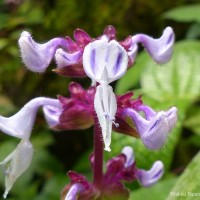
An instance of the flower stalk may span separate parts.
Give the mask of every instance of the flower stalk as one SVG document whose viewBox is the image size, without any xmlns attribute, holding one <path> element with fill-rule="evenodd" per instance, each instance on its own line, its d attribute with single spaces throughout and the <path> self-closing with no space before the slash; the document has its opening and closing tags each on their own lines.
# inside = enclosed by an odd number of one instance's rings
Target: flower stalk
<svg viewBox="0 0 200 200">
<path fill-rule="evenodd" d="M 103 178 L 103 140 L 102 135 L 101 128 L 99 124 L 98 119 L 99 118 L 95 117 L 94 130 L 94 163 L 93 182 L 97 189 L 101 190 Z"/>
</svg>

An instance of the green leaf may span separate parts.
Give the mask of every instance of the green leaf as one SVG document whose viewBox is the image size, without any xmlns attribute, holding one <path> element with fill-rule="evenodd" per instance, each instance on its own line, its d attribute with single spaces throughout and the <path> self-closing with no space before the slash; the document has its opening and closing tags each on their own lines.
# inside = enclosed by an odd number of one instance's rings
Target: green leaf
<svg viewBox="0 0 200 200">
<path fill-rule="evenodd" d="M 200 187 L 200 175 L 199 177 L 200 171 L 200 153 L 198 153 L 193 159 L 185 170 L 183 174 L 181 175 L 169 194 L 169 198 L 168 196 L 167 200 L 180 200 L 199 199 L 199 196 L 193 196 L 193 197 L 190 195 L 200 195 L 199 189 Z M 182 193 L 182 196 L 176 196 L 181 193 Z"/>
<path fill-rule="evenodd" d="M 159 182 L 152 186 L 147 188 L 138 189 L 138 190 L 132 192 L 130 196 L 129 200 L 139 200 L 143 199 L 154 200 L 162 200 L 167 199 L 165 198 L 169 196 L 168 195 L 176 180 L 176 178 L 172 178 Z"/>
<path fill-rule="evenodd" d="M 116 94 L 122 94 L 128 91 L 128 90 L 132 90 L 134 87 L 138 86 L 140 77 L 142 72 L 143 71 L 145 66 L 144 64 L 146 59 L 149 55 L 143 54 L 139 54 L 137 58 L 136 63 L 132 67 L 128 69 L 126 74 L 120 79 L 118 80 L 116 84 L 116 88 L 115 90 Z"/>
<path fill-rule="evenodd" d="M 193 23 L 188 29 L 186 34 L 186 38 L 189 39 L 198 39 L 196 38 L 200 37 L 200 23 Z"/>
<path fill-rule="evenodd" d="M 200 42 L 194 41 L 184 41 L 175 44 L 173 57 L 170 62 L 162 66 L 159 66 L 154 62 L 150 59 L 147 58 L 145 61 L 145 70 L 144 70 L 141 78 L 141 82 L 143 93 L 160 103 L 167 102 L 171 105 L 175 105 L 182 109 L 189 103 L 193 101 L 199 96 L 200 88 L 200 75 L 199 71 L 200 59 Z"/>
<path fill-rule="evenodd" d="M 195 133 L 200 136 L 200 107 L 194 106 L 192 107 L 190 107 L 188 115 L 186 119 L 185 120 L 183 125 L 188 128 L 192 130 Z"/>
<path fill-rule="evenodd" d="M 164 18 L 174 20 L 180 22 L 190 22 L 195 21 L 200 22 L 200 13 L 199 15 L 200 8 L 200 4 L 192 4 L 194 5 L 190 5 L 178 7 L 170 10 L 165 13 L 164 14 L 163 16 Z"/>
</svg>

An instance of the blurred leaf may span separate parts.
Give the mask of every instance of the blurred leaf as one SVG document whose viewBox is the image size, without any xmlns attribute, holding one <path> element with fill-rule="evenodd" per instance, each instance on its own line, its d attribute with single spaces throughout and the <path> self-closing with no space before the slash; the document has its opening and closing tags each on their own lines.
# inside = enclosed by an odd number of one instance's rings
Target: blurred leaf
<svg viewBox="0 0 200 200">
<path fill-rule="evenodd" d="M 200 22 L 200 13 L 199 15 L 200 9 L 200 4 L 195 4 L 191 5 L 187 5 L 178 7 L 170 10 L 163 14 L 164 18 L 173 20 L 181 22 L 190 22 L 195 21 Z"/>
<path fill-rule="evenodd" d="M 148 55 L 142 53 L 137 56 L 136 62 L 132 67 L 128 69 L 126 74 L 121 78 L 117 81 L 116 86 L 116 91 L 115 89 L 116 94 L 123 94 L 129 90 L 131 90 L 139 84 L 139 79 L 140 81 L 141 74 L 144 69 L 146 63 L 145 60 Z"/>
<path fill-rule="evenodd" d="M 200 175 L 199 177 L 200 171 L 200 153 L 198 153 L 193 159 L 187 167 L 182 175 L 180 176 L 175 185 L 171 190 L 170 194 L 172 194 L 166 199 L 169 200 L 177 200 L 182 199 L 187 200 L 192 199 L 192 198 L 189 194 L 190 193 L 194 194 L 195 193 L 199 194 L 200 182 Z M 174 196 L 173 193 L 179 193 L 177 192 L 181 193 L 181 192 L 186 195 L 183 197 L 178 196 Z M 199 196 L 194 197 L 196 196 L 193 197 L 195 199 L 199 199 Z"/>
<path fill-rule="evenodd" d="M 42 192 L 37 195 L 37 197 L 34 197 L 33 200 L 52 200 L 59 199 L 60 194 L 65 185 L 67 185 L 69 182 L 65 173 L 61 174 L 63 173 L 56 172 L 58 173 L 56 174 L 48 180 L 43 189 Z"/>
<path fill-rule="evenodd" d="M 146 66 L 141 78 L 141 83 L 143 92 L 148 96 L 158 102 L 167 102 L 171 105 L 175 105 L 181 109 L 185 109 L 185 106 L 192 102 L 199 96 L 200 88 L 200 75 L 199 71 L 200 67 L 200 42 L 196 41 L 183 41 L 176 44 L 174 48 L 174 53 L 173 57 L 170 62 L 162 66 L 159 66 L 152 61 L 152 59 L 148 58 L 145 59 L 146 63 L 145 66 Z"/>
<path fill-rule="evenodd" d="M 196 38 L 200 37 L 200 23 L 195 23 L 191 25 L 188 30 L 186 36 L 187 39 L 198 39 Z"/>
<path fill-rule="evenodd" d="M 139 200 L 143 199 L 154 200 L 162 200 L 166 199 L 169 195 L 169 193 L 174 184 L 176 180 L 176 178 L 171 178 L 163 181 L 159 181 L 159 182 L 152 186 L 147 188 L 143 188 L 133 191 L 130 196 L 129 200 Z"/>
<path fill-rule="evenodd" d="M 1 38 L 0 41 L 0 50 L 1 50 L 9 44 L 9 41 L 7 39 L 3 38 Z"/>
<path fill-rule="evenodd" d="M 11 101 L 8 97 L 1 95 L 0 96 L 0 109 L 1 113 L 0 114 L 4 116 L 5 115 L 9 114 L 13 111 L 14 111 L 15 108 Z"/>
<path fill-rule="evenodd" d="M 188 128 L 192 130 L 192 131 L 200 136 L 200 107 L 194 106 L 190 108 L 189 111 L 187 118 L 185 120 L 183 125 Z"/>
<path fill-rule="evenodd" d="M 7 22 L 8 24 L 8 19 L 9 15 L 4 13 L 1 13 L 0 11 L 0 30 L 6 27 Z"/>
</svg>

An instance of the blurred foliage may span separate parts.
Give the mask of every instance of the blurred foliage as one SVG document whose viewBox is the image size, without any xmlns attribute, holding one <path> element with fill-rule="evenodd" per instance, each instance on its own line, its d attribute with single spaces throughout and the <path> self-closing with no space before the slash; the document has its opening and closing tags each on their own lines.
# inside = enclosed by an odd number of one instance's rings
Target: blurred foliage
<svg viewBox="0 0 200 200">
<path fill-rule="evenodd" d="M 200 101 L 199 97 L 200 81 L 199 69 L 200 57 L 200 43 L 198 39 L 200 35 L 199 0 L 183 0 L 171 1 L 165 0 L 161 2 L 157 0 L 129 0 L 121 1 L 109 0 L 105 1 L 97 0 L 87 0 L 83 1 L 77 0 L 47 0 L 41 1 L 21 0 L 0 0 L 0 59 L 1 63 L 0 72 L 0 114 L 9 116 L 17 110 L 30 99 L 37 96 L 47 96 L 56 97 L 57 94 L 68 95 L 67 86 L 72 79 L 58 76 L 50 71 L 56 66 L 54 62 L 45 74 L 35 74 L 27 70 L 21 61 L 17 41 L 22 31 L 27 30 L 31 32 L 35 41 L 44 42 L 54 37 L 68 35 L 73 37 L 73 31 L 77 28 L 81 28 L 88 32 L 93 38 L 102 34 L 103 29 L 110 24 L 115 25 L 120 39 L 140 31 L 158 38 L 165 26 L 172 26 L 176 34 L 177 40 L 184 40 L 175 45 L 173 59 L 166 65 L 158 66 L 154 63 L 146 52 L 139 53 L 135 64 L 121 80 L 116 83 L 116 94 L 121 94 L 129 90 L 134 90 L 135 96 L 142 95 L 145 103 L 151 106 L 156 110 L 165 109 L 174 105 L 179 108 L 179 121 L 177 127 L 173 131 L 164 147 L 159 151 L 148 151 L 139 140 L 119 134 L 113 133 L 111 153 L 105 153 L 106 160 L 119 154 L 122 148 L 127 145 L 134 147 L 137 166 L 148 169 L 154 161 L 160 159 L 165 163 L 166 172 L 163 180 L 153 187 L 145 189 L 133 184 L 128 186 L 135 189 L 131 194 L 131 199 L 154 199 L 159 200 L 176 198 L 169 197 L 170 192 L 183 191 L 196 192 L 199 182 L 198 176 L 200 163 L 199 154 L 192 160 L 200 146 Z M 76 131 L 56 133 L 47 130 L 43 117 L 39 115 L 37 119 L 31 140 L 35 149 L 34 158 L 31 166 L 25 174 L 17 181 L 8 199 L 13 200 L 47 200 L 58 200 L 61 189 L 69 182 L 65 174 L 68 169 L 72 168 L 91 177 L 91 171 L 88 156 L 92 150 L 92 129 L 85 131 Z M 1 133 L 0 138 L 0 161 L 15 148 L 18 141 Z M 1 191 L 3 195 L 3 174 L 0 173 Z M 85 86 L 89 84 L 87 79 L 77 80 Z M 186 165 L 189 165 L 180 177 L 177 176 L 185 169 Z M 188 180 L 192 184 L 188 187 Z M 188 39 L 195 39 L 189 42 Z"/>
<path fill-rule="evenodd" d="M 191 39 L 199 38 L 200 36 L 200 14 L 199 16 L 200 8 L 200 4 L 193 4 L 191 5 L 186 5 L 175 8 L 172 9 L 164 13 L 163 16 L 166 19 L 174 20 L 175 21 L 185 23 L 190 23 L 190 25 L 186 33 L 186 38 Z"/>
</svg>

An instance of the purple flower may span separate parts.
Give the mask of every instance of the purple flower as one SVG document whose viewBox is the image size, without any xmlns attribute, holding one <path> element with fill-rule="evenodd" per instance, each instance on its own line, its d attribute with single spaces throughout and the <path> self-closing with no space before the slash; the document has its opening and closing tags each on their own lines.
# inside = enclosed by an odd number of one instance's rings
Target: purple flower
<svg viewBox="0 0 200 200">
<path fill-rule="evenodd" d="M 57 38 L 53 39 L 46 43 L 42 44 L 36 43 L 28 32 L 24 31 L 21 35 L 19 40 L 19 44 L 23 61 L 27 67 L 31 70 L 35 72 L 44 72 L 54 56 L 57 64 L 57 68 L 53 70 L 62 75 L 67 76 L 78 77 L 82 77 L 86 76 L 82 63 L 83 53 L 87 45 L 92 42 L 99 40 L 116 41 L 116 31 L 113 26 L 109 26 L 105 28 L 103 35 L 96 38 L 91 38 L 84 30 L 78 29 L 74 31 L 74 42 L 70 37 L 62 38 Z M 172 48 L 174 41 L 174 35 L 173 30 L 168 26 L 164 31 L 162 36 L 158 39 L 154 39 L 144 34 L 137 34 L 134 36 L 128 36 L 125 40 L 117 42 L 126 50 L 128 58 L 128 66 L 131 66 L 134 62 L 137 52 L 138 47 L 138 43 L 142 43 L 154 60 L 159 63 L 164 63 L 168 61 L 171 57 L 172 52 Z"/>
<path fill-rule="evenodd" d="M 62 200 L 76 199 L 77 200 L 85 200 L 83 199 L 92 200 L 101 198 L 104 199 L 114 199 L 127 200 L 129 196 L 129 190 L 124 186 L 124 182 L 132 182 L 138 180 L 140 184 L 144 186 L 144 187 L 148 187 L 156 183 L 162 176 L 164 171 L 164 167 L 161 161 L 156 161 L 150 170 L 145 170 L 137 168 L 135 162 L 132 148 L 127 146 L 123 149 L 121 154 L 113 158 L 108 161 L 106 166 L 107 170 L 103 176 L 103 183 L 101 188 L 96 188 L 94 184 L 90 183 L 84 176 L 80 175 L 75 172 L 71 171 L 68 173 L 71 183 L 65 187 L 62 193 Z M 94 167 L 94 154 L 90 155 L 91 166 Z"/>
<path fill-rule="evenodd" d="M 165 63 L 169 61 L 172 55 L 172 50 L 174 42 L 175 37 L 173 31 L 171 27 L 167 27 L 163 32 L 163 35 L 158 39 L 154 39 L 144 34 L 136 34 L 136 35 L 132 37 L 132 42 L 135 43 L 142 43 L 145 48 L 150 55 L 157 63 L 161 64 Z"/>
<path fill-rule="evenodd" d="M 27 169 L 30 166 L 33 154 L 33 147 L 29 139 L 30 137 L 33 126 L 36 116 L 37 110 L 38 112 L 39 107 L 46 105 L 50 105 L 59 108 L 61 105 L 58 100 L 48 98 L 40 97 L 31 100 L 19 111 L 11 117 L 6 117 L 0 116 L 0 130 L 6 134 L 10 135 L 14 137 L 20 138 L 21 140 L 16 149 L 3 160 L 0 164 L 3 168 L 5 175 L 5 189 L 4 198 L 5 198 L 15 182 L 19 176 L 21 176 Z"/>
<path fill-rule="evenodd" d="M 144 119 L 136 110 L 129 108 L 125 109 L 124 112 L 124 117 L 126 121 L 130 117 L 136 128 L 142 141 L 146 147 L 153 150 L 160 149 L 163 145 L 167 137 L 171 130 L 175 127 L 177 120 L 177 108 L 173 107 L 171 108 L 167 111 L 166 112 L 162 111 L 156 113 L 156 112 L 149 107 L 144 105 L 142 105 L 137 108 L 138 111 L 143 111 L 145 115 Z"/>
</svg>

